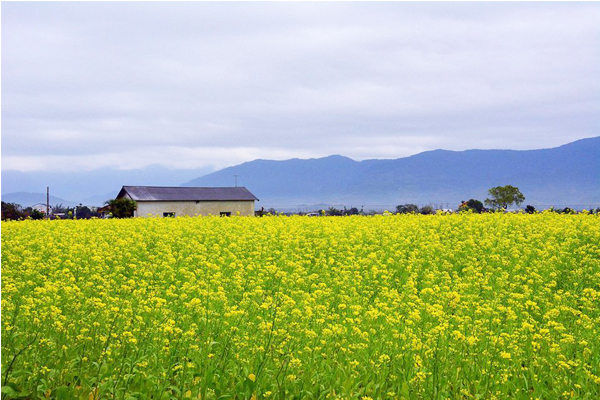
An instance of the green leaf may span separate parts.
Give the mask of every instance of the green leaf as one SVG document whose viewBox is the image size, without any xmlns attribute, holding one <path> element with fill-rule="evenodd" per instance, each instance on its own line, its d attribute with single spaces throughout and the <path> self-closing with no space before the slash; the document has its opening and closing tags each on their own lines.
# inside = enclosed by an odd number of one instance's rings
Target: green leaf
<svg viewBox="0 0 600 400">
<path fill-rule="evenodd" d="M 401 388 L 401 394 L 404 398 L 408 399 L 410 395 L 409 387 L 407 383 L 408 382 L 403 382 Z"/>
<path fill-rule="evenodd" d="M 71 394 L 70 393 L 70 388 L 66 386 L 62 386 L 55 390 L 57 400 L 68 399 L 72 398 Z"/>
<path fill-rule="evenodd" d="M 16 398 L 18 397 L 18 393 L 11 387 L 7 385 L 2 387 L 1 392 L 2 393 L 8 396 L 8 398 Z"/>
</svg>

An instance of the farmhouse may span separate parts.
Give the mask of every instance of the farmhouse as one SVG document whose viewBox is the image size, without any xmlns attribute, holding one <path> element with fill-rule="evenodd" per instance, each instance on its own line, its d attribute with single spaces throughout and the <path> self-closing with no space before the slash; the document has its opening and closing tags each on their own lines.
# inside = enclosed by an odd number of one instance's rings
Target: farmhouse
<svg viewBox="0 0 600 400">
<path fill-rule="evenodd" d="M 246 187 L 167 187 L 145 186 L 123 186 L 116 199 L 125 197 L 137 202 L 137 209 L 134 216 L 160 216 L 165 217 L 176 216 L 219 215 L 223 216 L 236 215 L 253 216 L 255 209 L 254 202 L 259 200 Z"/>
</svg>

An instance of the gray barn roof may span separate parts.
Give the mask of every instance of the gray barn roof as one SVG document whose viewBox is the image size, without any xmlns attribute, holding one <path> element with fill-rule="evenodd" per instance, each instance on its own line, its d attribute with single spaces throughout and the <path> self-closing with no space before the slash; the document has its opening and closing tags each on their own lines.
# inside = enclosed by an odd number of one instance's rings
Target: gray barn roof
<svg viewBox="0 0 600 400">
<path fill-rule="evenodd" d="M 249 190 L 244 187 L 167 187 L 145 186 L 123 186 L 117 197 L 120 198 L 128 194 L 134 201 L 250 201 L 259 200 Z"/>
</svg>

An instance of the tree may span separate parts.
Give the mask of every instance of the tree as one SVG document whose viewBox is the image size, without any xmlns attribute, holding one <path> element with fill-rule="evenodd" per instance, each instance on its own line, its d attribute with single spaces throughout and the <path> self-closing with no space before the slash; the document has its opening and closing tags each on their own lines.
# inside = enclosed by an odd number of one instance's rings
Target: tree
<svg viewBox="0 0 600 400">
<path fill-rule="evenodd" d="M 420 213 L 424 215 L 430 215 L 436 213 L 431 205 L 426 205 L 420 208 Z"/>
<path fill-rule="evenodd" d="M 23 211 L 21 205 L 14 203 L 8 203 L 1 201 L 1 220 L 17 220 L 25 217 L 26 216 Z"/>
<path fill-rule="evenodd" d="M 70 208 L 66 206 L 65 207 L 62 203 L 58 203 L 60 204 L 57 204 L 52 207 L 53 213 L 68 213 L 68 212 Z"/>
<path fill-rule="evenodd" d="M 535 207 L 531 205 L 527 205 L 525 209 L 525 213 L 532 214 L 536 212 L 536 211 Z"/>
<path fill-rule="evenodd" d="M 128 218 L 133 217 L 135 211 L 137 207 L 137 203 L 130 199 L 123 198 L 109 200 L 105 204 L 109 205 L 113 218 Z"/>
<path fill-rule="evenodd" d="M 30 218 L 34 220 L 41 220 L 45 218 L 45 214 L 40 211 L 37 209 L 32 209 L 31 213 L 29 215 Z"/>
<path fill-rule="evenodd" d="M 418 213 L 419 209 L 417 205 L 413 204 L 403 204 L 405 205 L 400 205 L 396 206 L 396 212 L 400 214 L 413 213 Z"/>
<path fill-rule="evenodd" d="M 96 217 L 100 214 L 93 212 L 88 206 L 84 206 L 80 205 L 76 208 L 76 218 L 79 219 L 89 219 L 93 217 Z M 131 217 L 134 214 L 132 213 Z"/>
<path fill-rule="evenodd" d="M 344 211 L 346 215 L 357 215 L 359 214 L 359 210 L 355 207 L 351 207 L 351 208 L 347 210 L 345 209 Z"/>
<path fill-rule="evenodd" d="M 343 215 L 343 211 L 338 209 L 334 207 L 330 207 L 328 211 L 327 210 L 327 215 L 332 216 L 341 216 Z"/>
<path fill-rule="evenodd" d="M 485 211 L 484 205 L 481 201 L 474 199 L 469 199 L 469 200 L 465 202 L 463 201 L 461 205 L 459 206 L 458 210 L 461 211 L 466 211 L 471 210 L 476 213 L 481 213 Z"/>
<path fill-rule="evenodd" d="M 496 209 L 506 209 L 513 203 L 519 206 L 525 199 L 524 195 L 519 191 L 519 189 L 510 185 L 500 186 L 494 187 L 488 190 L 488 194 L 492 197 L 485 200 L 485 204 L 490 206 Z"/>
</svg>

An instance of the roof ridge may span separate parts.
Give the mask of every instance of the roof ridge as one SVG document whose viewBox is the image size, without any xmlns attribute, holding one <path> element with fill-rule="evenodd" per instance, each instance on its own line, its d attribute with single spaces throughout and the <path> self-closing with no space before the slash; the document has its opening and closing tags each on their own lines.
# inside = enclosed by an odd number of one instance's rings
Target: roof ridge
<svg viewBox="0 0 600 400">
<path fill-rule="evenodd" d="M 236 188 L 247 188 L 244 186 L 213 186 L 209 187 L 205 186 L 157 186 L 137 185 L 123 185 L 123 187 L 129 187 L 150 188 L 165 188 L 184 189 L 188 188 L 189 189 L 196 189 L 200 188 L 213 189 Z"/>
<path fill-rule="evenodd" d="M 207 187 L 167 186 L 130 186 L 124 185 L 119 193 L 116 197 L 122 197 L 124 193 L 128 193 L 129 197 L 137 201 L 238 201 L 257 200 L 259 199 L 245 187 L 241 186 L 233 187 Z"/>
</svg>

